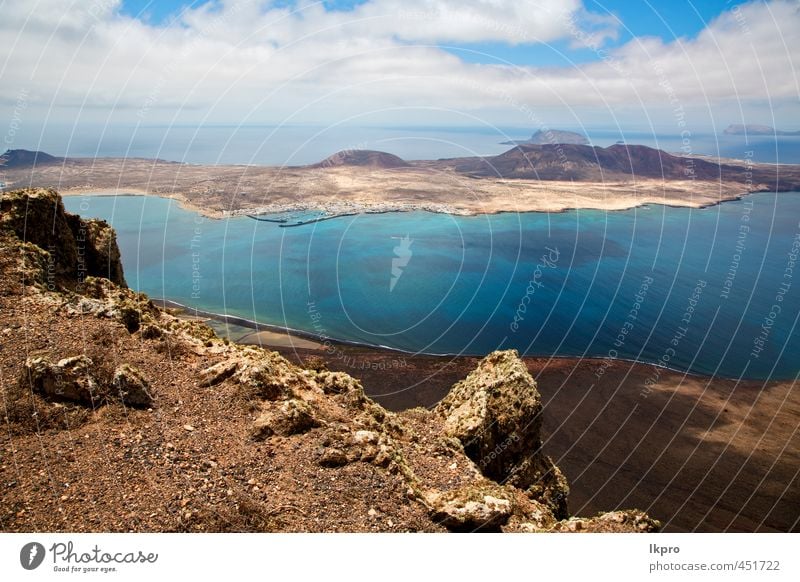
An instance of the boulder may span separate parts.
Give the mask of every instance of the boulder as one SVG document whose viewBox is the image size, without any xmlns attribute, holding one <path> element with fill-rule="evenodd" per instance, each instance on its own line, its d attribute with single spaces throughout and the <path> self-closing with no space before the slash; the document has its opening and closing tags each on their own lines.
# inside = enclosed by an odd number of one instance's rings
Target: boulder
<svg viewBox="0 0 800 582">
<path fill-rule="evenodd" d="M 92 372 L 92 360 L 84 355 L 80 355 L 60 360 L 55 365 L 43 357 L 28 358 L 25 363 L 23 371 L 22 384 L 28 383 L 33 390 L 42 395 L 55 400 L 66 400 L 91 405 L 101 396 L 100 387 Z"/>
<path fill-rule="evenodd" d="M 466 379 L 456 384 L 434 410 L 443 417 L 445 435 L 456 438 L 461 442 L 468 457 L 472 459 L 485 476 L 495 481 L 509 484 L 528 491 L 532 497 L 551 506 L 558 517 L 567 515 L 566 501 L 568 490 L 566 480 L 554 464 L 541 450 L 542 403 L 536 384 L 515 350 L 495 352 L 487 356 Z"/>
<path fill-rule="evenodd" d="M 290 399 L 275 405 L 268 406 L 266 411 L 259 416 L 254 423 L 252 435 L 255 440 L 262 440 L 273 435 L 288 436 L 306 432 L 320 424 L 314 414 L 313 410 L 309 404 L 299 399 Z"/>
<path fill-rule="evenodd" d="M 429 507 L 430 517 L 452 531 L 496 531 L 509 520 L 513 512 L 512 496 L 505 489 L 494 484 L 486 483 L 469 485 L 457 489 L 445 492 L 436 491 L 425 494 L 424 498 Z"/>
<path fill-rule="evenodd" d="M 201 387 L 209 387 L 220 383 L 234 375 L 239 368 L 241 362 L 237 358 L 220 362 L 205 369 L 200 372 L 200 380 L 198 384 Z"/>
<path fill-rule="evenodd" d="M 124 404 L 135 407 L 148 407 L 152 406 L 154 400 L 150 385 L 148 381 L 140 370 L 128 364 L 123 364 L 114 371 L 113 382 L 117 395 Z"/>
<path fill-rule="evenodd" d="M 319 457 L 319 464 L 324 467 L 338 467 L 346 465 L 349 461 L 347 454 L 341 449 L 333 447 L 325 447 L 322 451 Z"/>
</svg>

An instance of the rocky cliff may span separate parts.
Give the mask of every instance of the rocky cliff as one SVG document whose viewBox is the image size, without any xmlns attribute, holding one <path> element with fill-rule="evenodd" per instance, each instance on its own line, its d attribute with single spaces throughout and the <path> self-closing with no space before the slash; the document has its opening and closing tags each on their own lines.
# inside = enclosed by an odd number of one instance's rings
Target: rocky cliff
<svg viewBox="0 0 800 582">
<path fill-rule="evenodd" d="M 434 410 L 416 409 L 392 414 L 365 396 L 360 383 L 344 373 L 297 368 L 275 352 L 227 343 L 201 322 L 184 320 L 156 308 L 147 298 L 126 288 L 113 231 L 107 225 L 67 215 L 54 191 L 28 190 L 3 194 L 0 227 L 0 370 L 7 425 L 0 438 L 4 458 L 0 467 L 0 522 L 5 531 L 494 531 L 520 532 L 601 531 L 655 531 L 660 524 L 638 510 L 616 511 L 586 518 L 569 517 L 567 480 L 541 448 L 542 403 L 535 382 L 512 350 L 488 355 Z M 93 258 L 82 281 L 78 267 L 82 239 Z"/>
<path fill-rule="evenodd" d="M 56 285 L 73 289 L 89 276 L 106 278 L 118 285 L 125 286 L 123 270 L 115 234 L 107 222 L 100 220 L 85 220 L 75 215 L 65 212 L 61 197 L 52 189 L 27 189 L 3 193 L 0 203 L 0 228 L 23 243 L 27 243 L 45 253 L 47 264 L 42 275 L 42 281 L 48 280 L 49 286 L 54 289 Z"/>
</svg>

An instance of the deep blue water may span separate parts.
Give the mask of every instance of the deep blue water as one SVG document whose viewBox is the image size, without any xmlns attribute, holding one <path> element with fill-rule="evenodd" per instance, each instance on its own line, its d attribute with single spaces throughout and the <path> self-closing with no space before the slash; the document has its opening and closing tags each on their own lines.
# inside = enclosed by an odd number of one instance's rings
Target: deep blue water
<svg viewBox="0 0 800 582">
<path fill-rule="evenodd" d="M 402 213 L 345 217 L 293 229 L 244 218 L 207 220 L 167 199 L 136 197 L 72 197 L 64 200 L 69 211 L 108 219 L 118 231 L 127 281 L 135 289 L 203 309 L 348 340 L 418 352 L 482 354 L 509 346 L 534 355 L 615 356 L 659 363 L 683 370 L 739 378 L 794 378 L 800 370 L 800 334 L 796 333 L 800 307 L 800 271 L 794 262 L 800 241 L 800 193 L 760 194 L 702 210 L 654 206 L 619 212 L 584 210 L 556 214 L 532 213 L 463 217 L 424 213 Z"/>
</svg>

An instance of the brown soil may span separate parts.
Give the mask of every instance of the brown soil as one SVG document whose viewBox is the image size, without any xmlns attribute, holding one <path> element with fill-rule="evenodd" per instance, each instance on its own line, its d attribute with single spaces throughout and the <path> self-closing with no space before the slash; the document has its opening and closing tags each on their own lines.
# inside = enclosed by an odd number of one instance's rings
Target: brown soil
<svg viewBox="0 0 800 582">
<path fill-rule="evenodd" d="M 537 381 L 544 403 L 544 448 L 570 482 L 570 512 L 582 516 L 624 507 L 637 507 L 664 521 L 666 531 L 800 531 L 800 385 L 794 382 L 743 382 L 686 375 L 641 364 L 619 361 L 525 358 L 528 368 Z M 459 380 L 475 367 L 479 358 L 466 357 L 450 358 L 405 355 L 387 351 L 339 346 L 333 352 L 280 349 L 286 358 L 309 365 L 324 363 L 332 370 L 341 370 L 361 380 L 367 394 L 391 410 L 433 405 Z M 657 370 L 661 376 L 648 395 L 642 389 Z"/>
</svg>

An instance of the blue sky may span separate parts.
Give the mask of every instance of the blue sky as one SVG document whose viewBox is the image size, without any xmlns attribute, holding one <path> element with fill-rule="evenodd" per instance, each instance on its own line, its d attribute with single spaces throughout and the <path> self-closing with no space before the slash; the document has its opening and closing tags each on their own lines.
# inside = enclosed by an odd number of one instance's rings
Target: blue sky
<svg viewBox="0 0 800 582">
<path fill-rule="evenodd" d="M 63 0 L 3 3 L 0 38 L 0 114 L 13 118 L 22 94 L 29 114 L 76 123 L 89 119 L 103 123 L 176 123 L 317 124 L 342 123 L 426 125 L 551 126 L 593 124 L 645 127 L 655 122 L 680 133 L 686 124 L 707 130 L 732 123 L 758 123 L 800 130 L 800 82 L 795 71 L 800 59 L 800 6 L 795 0 L 660 0 L 342 0 L 325 2 L 242 0 L 110 0 L 65 7 Z"/>
<path fill-rule="evenodd" d="M 710 21 L 732 6 L 731 0 L 586 0 L 582 3 L 587 11 L 601 15 L 610 15 L 619 20 L 618 38 L 607 41 L 606 48 L 619 46 L 635 38 L 656 36 L 666 41 L 694 37 L 704 29 Z M 492 42 L 439 45 L 443 49 L 467 62 L 492 64 L 507 63 L 526 66 L 566 66 L 600 60 L 595 50 L 575 47 L 565 40 L 558 40 L 547 43 L 512 44 L 501 42 Z M 214 0 L 196 0 L 189 2 L 182 0 L 124 0 L 120 12 L 157 26 L 164 26 L 174 21 L 185 8 L 196 8 L 205 4 L 213 4 Z M 322 2 L 328 10 L 350 10 L 359 5 L 364 4 L 366 0 L 336 0 Z M 277 6 L 294 4 L 287 1 L 272 3 Z"/>
</svg>

